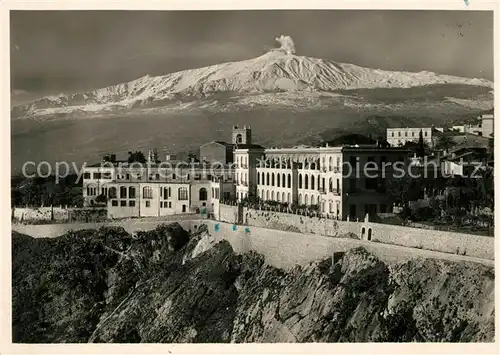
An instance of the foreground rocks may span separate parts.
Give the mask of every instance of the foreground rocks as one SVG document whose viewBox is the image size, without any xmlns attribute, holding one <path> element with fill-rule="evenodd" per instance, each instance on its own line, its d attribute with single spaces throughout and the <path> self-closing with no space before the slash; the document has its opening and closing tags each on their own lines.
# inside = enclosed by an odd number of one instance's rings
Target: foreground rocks
<svg viewBox="0 0 500 355">
<path fill-rule="evenodd" d="M 26 343 L 41 342 L 299 342 L 438 341 L 494 341 L 494 273 L 492 268 L 474 263 L 456 263 L 434 260 L 416 260 L 391 268 L 361 248 L 353 249 L 342 255 L 336 255 L 334 264 L 330 259 L 286 272 L 266 265 L 263 256 L 253 253 L 236 256 L 228 242 L 215 243 L 203 227 L 190 235 L 176 223 L 132 236 L 120 228 L 107 228 L 69 233 L 63 237 L 51 239 L 37 239 L 17 234 L 13 234 L 13 341 Z"/>
</svg>

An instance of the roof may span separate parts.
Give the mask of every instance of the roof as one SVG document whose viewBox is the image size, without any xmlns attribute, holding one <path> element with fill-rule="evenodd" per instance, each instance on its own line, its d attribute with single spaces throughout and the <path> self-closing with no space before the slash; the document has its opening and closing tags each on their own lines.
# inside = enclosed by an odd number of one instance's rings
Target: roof
<svg viewBox="0 0 500 355">
<path fill-rule="evenodd" d="M 266 148 L 262 146 L 257 144 L 235 144 L 234 147 L 234 149 L 264 149 Z"/>
<path fill-rule="evenodd" d="M 226 147 L 227 148 L 232 148 L 234 145 L 232 143 L 228 143 L 223 141 L 217 141 L 213 140 L 215 141 L 208 142 L 200 146 L 203 147 L 210 144 L 215 143 Z"/>
</svg>

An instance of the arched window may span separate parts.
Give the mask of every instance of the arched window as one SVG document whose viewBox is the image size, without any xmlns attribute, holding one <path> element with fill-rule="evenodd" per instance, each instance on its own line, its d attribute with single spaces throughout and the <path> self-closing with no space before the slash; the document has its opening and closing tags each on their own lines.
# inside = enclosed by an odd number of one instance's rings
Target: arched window
<svg viewBox="0 0 500 355">
<path fill-rule="evenodd" d="M 332 192 L 333 190 L 333 181 L 331 177 L 329 180 L 329 191 Z"/>
<path fill-rule="evenodd" d="M 129 187 L 129 198 L 131 199 L 135 199 L 136 197 L 136 191 L 135 187 L 131 187 L 133 186 Z"/>
<path fill-rule="evenodd" d="M 282 187 L 286 187 L 286 177 L 284 173 L 282 175 Z"/>
<path fill-rule="evenodd" d="M 108 194 L 109 198 L 116 198 L 117 196 L 117 191 L 116 187 L 110 187 L 108 190 Z"/>
<path fill-rule="evenodd" d="M 282 199 L 281 197 L 282 202 L 286 202 L 285 197 L 285 192 L 282 192 Z"/>
<path fill-rule="evenodd" d="M 291 195 L 289 192 L 287 198 L 287 203 L 291 203 Z"/>
<path fill-rule="evenodd" d="M 236 137 L 236 143 L 241 144 L 243 140 L 242 138 L 242 134 L 237 134 Z"/>
<path fill-rule="evenodd" d="M 333 203 L 331 202 L 329 202 L 329 212 L 332 213 L 333 213 Z"/>
<path fill-rule="evenodd" d="M 271 186 L 275 186 L 275 175 L 273 172 L 271 175 L 271 180 L 272 178 L 271 182 Z"/>
<path fill-rule="evenodd" d="M 302 176 L 303 175 L 299 174 L 299 189 L 302 189 Z"/>
<path fill-rule="evenodd" d="M 340 180 L 338 179 L 336 179 L 336 184 L 337 194 L 340 190 Z"/>
<path fill-rule="evenodd" d="M 276 199 L 279 203 L 280 201 L 280 194 L 278 191 L 276 195 Z"/>
<path fill-rule="evenodd" d="M 291 174 L 288 174 L 288 188 L 291 188 Z"/>
<path fill-rule="evenodd" d="M 268 174 L 267 172 L 266 177 L 266 185 L 269 186 L 270 182 L 269 172 Z"/>
<path fill-rule="evenodd" d="M 276 177 L 277 187 L 280 187 L 280 174 L 278 173 Z"/>
<path fill-rule="evenodd" d="M 266 193 L 266 200 L 269 200 L 269 190 L 267 190 Z"/>
<path fill-rule="evenodd" d="M 333 169 L 333 157 L 329 157 L 329 170 L 332 171 Z"/>
<path fill-rule="evenodd" d="M 306 189 L 310 188 L 307 186 L 309 186 L 308 179 L 308 175 L 305 175 L 305 179 L 304 188 Z"/>
<path fill-rule="evenodd" d="M 339 170 L 340 168 L 340 157 L 337 157 L 336 162 L 336 166 Z"/>
<path fill-rule="evenodd" d="M 311 177 L 311 189 L 314 190 L 315 188 L 315 179 L 313 174 Z"/>
<path fill-rule="evenodd" d="M 314 195 L 312 195 L 311 198 L 311 205 L 315 205 L 316 204 L 316 200 Z"/>
<path fill-rule="evenodd" d="M 261 174 L 257 173 L 257 183 L 259 186 L 260 182 L 260 175 Z"/>
<path fill-rule="evenodd" d="M 303 203 L 302 198 L 302 194 L 299 194 L 299 205 L 302 205 Z"/>
<path fill-rule="evenodd" d="M 364 239 L 365 233 L 365 227 L 362 227 L 361 234 L 361 239 Z"/>
<path fill-rule="evenodd" d="M 261 199 L 264 200 L 264 190 L 261 190 Z"/>
<path fill-rule="evenodd" d="M 264 185 L 265 185 L 265 175 L 262 171 L 261 176 L 261 184 Z"/>
<path fill-rule="evenodd" d="M 315 163 L 311 163 L 310 166 L 310 168 L 311 170 L 315 170 L 316 168 L 316 164 Z"/>
<path fill-rule="evenodd" d="M 275 200 L 275 195 L 273 190 L 271 193 L 271 200 L 275 201 L 273 200 Z"/>
<path fill-rule="evenodd" d="M 305 205 L 308 205 L 309 203 L 308 195 L 306 194 L 305 193 L 304 200 Z"/>
<path fill-rule="evenodd" d="M 199 200 L 202 201 L 206 201 L 207 199 L 207 190 L 205 188 L 201 188 L 199 191 Z"/>
<path fill-rule="evenodd" d="M 212 196 L 216 196 L 215 195 L 214 191 L 215 193 L 214 189 L 215 190 L 213 186 L 212 189 Z"/>
</svg>

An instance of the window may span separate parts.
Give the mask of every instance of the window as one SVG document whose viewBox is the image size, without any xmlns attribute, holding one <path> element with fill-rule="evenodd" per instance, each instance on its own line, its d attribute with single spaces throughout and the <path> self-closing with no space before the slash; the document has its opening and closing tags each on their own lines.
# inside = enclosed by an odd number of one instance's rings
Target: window
<svg viewBox="0 0 500 355">
<path fill-rule="evenodd" d="M 172 175 L 172 179 L 175 180 L 176 180 L 176 175 L 174 172 Z"/>
<path fill-rule="evenodd" d="M 151 187 L 149 186 L 145 186 L 143 189 L 143 198 L 146 199 L 152 199 L 153 197 L 153 192 Z"/>
<path fill-rule="evenodd" d="M 127 201 L 125 200 L 120 200 L 120 206 L 122 207 L 126 207 L 127 205 Z"/>
<path fill-rule="evenodd" d="M 91 174 L 89 172 L 85 172 L 83 176 L 85 180 L 86 179 L 90 179 L 91 178 Z"/>
<path fill-rule="evenodd" d="M 188 191 L 186 187 L 180 187 L 178 190 L 178 200 L 188 200 Z"/>
<path fill-rule="evenodd" d="M 135 207 L 135 201 L 134 200 L 130 200 L 129 203 L 129 207 Z"/>
<path fill-rule="evenodd" d="M 207 199 L 207 190 L 205 188 L 201 188 L 199 191 L 199 200 L 202 201 L 206 201 Z"/>
<path fill-rule="evenodd" d="M 105 179 L 112 179 L 112 175 L 111 172 L 106 172 L 102 174 L 102 178 Z"/>
<path fill-rule="evenodd" d="M 415 135 L 415 132 L 412 132 L 412 137 L 416 136 Z"/>
<path fill-rule="evenodd" d="M 309 184 L 308 181 L 308 175 L 305 175 L 304 188 L 307 189 L 308 189 Z"/>
<path fill-rule="evenodd" d="M 112 206 L 116 207 L 117 205 L 118 207 L 118 201 L 116 200 L 112 200 Z"/>
<path fill-rule="evenodd" d="M 409 136 L 408 135 L 408 132 L 405 132 L 405 137 Z"/>
<path fill-rule="evenodd" d="M 394 137 L 395 136 L 393 131 L 392 133 L 392 137 Z M 331 212 L 333 212 L 332 210 Z"/>
<path fill-rule="evenodd" d="M 291 188 L 291 174 L 288 174 L 288 188 Z"/>
<path fill-rule="evenodd" d="M 311 189 L 314 190 L 315 188 L 315 179 L 313 175 L 311 177 Z"/>
<path fill-rule="evenodd" d="M 299 174 L 299 189 L 302 189 L 302 176 L 303 175 Z"/>
<path fill-rule="evenodd" d="M 286 187 L 286 177 L 284 173 L 282 175 L 282 187 Z"/>
<path fill-rule="evenodd" d="M 230 192 L 223 192 L 224 200 L 229 200 L 231 196 Z"/>
<path fill-rule="evenodd" d="M 357 189 L 356 184 L 356 179 L 350 179 L 349 182 L 349 191 L 352 192 L 356 192 Z"/>
<path fill-rule="evenodd" d="M 428 132 L 425 132 L 424 135 L 426 138 L 428 136 Z"/>
<path fill-rule="evenodd" d="M 135 199 L 136 197 L 136 191 L 135 187 L 129 187 L 129 198 L 131 199 Z"/>
<path fill-rule="evenodd" d="M 308 196 L 309 195 L 305 194 L 304 199 L 304 204 L 307 205 L 309 204 L 309 201 Z"/>
<path fill-rule="evenodd" d="M 159 191 L 161 191 L 163 199 L 169 199 L 171 197 L 170 188 L 171 187 L 164 187 Z"/>
<path fill-rule="evenodd" d="M 270 177 L 268 172 L 266 175 L 266 185 L 268 185 L 269 187 L 270 181 Z"/>
<path fill-rule="evenodd" d="M 145 207 L 150 207 L 150 201 L 145 201 Z"/>
<path fill-rule="evenodd" d="M 259 186 L 260 182 L 260 175 L 261 174 L 257 173 L 257 183 Z"/>
<path fill-rule="evenodd" d="M 401 132 L 398 132 L 398 137 L 401 137 Z"/>
<path fill-rule="evenodd" d="M 349 214 L 350 217 L 352 218 L 356 217 L 356 205 L 350 205 Z"/>
<path fill-rule="evenodd" d="M 110 187 L 108 190 L 108 197 L 111 198 L 116 198 L 117 196 L 117 191 L 116 187 Z"/>
<path fill-rule="evenodd" d="M 378 183 L 378 179 L 376 178 L 366 178 L 365 183 L 366 190 L 367 189 L 373 190 L 377 189 Z"/>
<path fill-rule="evenodd" d="M 277 187 L 280 187 L 280 175 L 278 172 L 277 177 Z"/>
<path fill-rule="evenodd" d="M 172 202 L 170 201 L 168 202 L 169 208 L 172 208 Z"/>
<path fill-rule="evenodd" d="M 127 198 L 127 187 L 123 186 L 121 186 L 120 189 L 120 198 Z"/>
<path fill-rule="evenodd" d="M 101 173 L 94 173 L 93 175 L 93 179 L 101 179 Z"/>
</svg>

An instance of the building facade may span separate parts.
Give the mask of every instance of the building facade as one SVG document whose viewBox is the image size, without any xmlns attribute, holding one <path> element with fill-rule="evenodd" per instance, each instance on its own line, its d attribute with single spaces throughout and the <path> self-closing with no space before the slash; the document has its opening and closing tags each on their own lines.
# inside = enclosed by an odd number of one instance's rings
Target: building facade
<svg viewBox="0 0 500 355">
<path fill-rule="evenodd" d="M 402 169 L 409 164 L 408 150 L 400 148 L 379 148 L 372 146 L 344 146 L 342 147 L 320 147 L 316 148 L 306 147 L 259 149 L 235 148 L 235 163 L 242 162 L 242 168 L 236 167 L 236 196 L 239 202 L 250 197 L 251 191 L 262 201 L 274 201 L 290 205 L 305 206 L 316 206 L 319 212 L 323 215 L 340 219 L 353 218 L 362 218 L 367 214 L 392 212 L 393 201 L 385 189 L 385 180 L 394 176 L 393 166 L 397 161 Z M 365 170 L 369 166 L 372 173 L 367 174 Z"/>
<path fill-rule="evenodd" d="M 437 128 L 430 127 L 426 128 L 387 128 L 387 141 L 390 145 L 394 147 L 403 146 L 409 142 L 418 142 L 421 131 L 422 132 L 422 136 L 425 143 L 427 143 L 431 147 L 435 147 L 436 140 L 438 135 L 443 132 L 443 128 Z"/>
<path fill-rule="evenodd" d="M 109 218 L 143 217 L 162 216 L 189 213 L 213 213 L 222 201 L 273 201 L 289 205 L 314 207 L 321 215 L 341 219 L 352 219 L 363 218 L 367 214 L 391 212 L 394 200 L 386 190 L 386 181 L 393 178 L 396 162 L 403 170 L 409 163 L 409 151 L 402 148 L 385 148 L 374 145 L 359 146 L 355 145 L 316 147 L 299 146 L 288 148 L 268 148 L 252 143 L 250 126 L 241 128 L 233 127 L 232 139 L 233 153 L 232 164 L 191 163 L 179 161 L 156 162 L 158 154 L 151 154 L 148 162 L 144 164 L 111 161 L 107 160 L 85 169 L 83 179 L 85 204 L 89 206 L 103 204 L 107 207 Z M 218 152 L 224 157 L 225 147 Z M 219 147 L 211 144 L 205 147 Z"/>
</svg>

